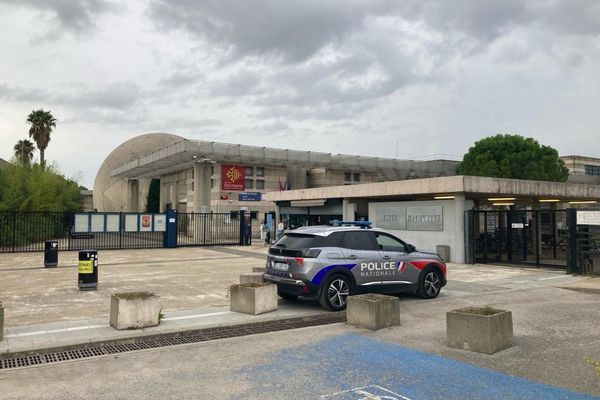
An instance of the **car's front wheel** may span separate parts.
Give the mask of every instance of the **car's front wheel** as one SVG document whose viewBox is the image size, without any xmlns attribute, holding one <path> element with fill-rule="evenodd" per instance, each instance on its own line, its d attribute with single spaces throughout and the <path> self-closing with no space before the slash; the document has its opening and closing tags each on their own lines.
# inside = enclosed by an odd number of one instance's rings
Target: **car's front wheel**
<svg viewBox="0 0 600 400">
<path fill-rule="evenodd" d="M 423 272 L 419 281 L 419 285 L 418 287 L 417 294 L 421 297 L 425 299 L 431 299 L 437 297 L 442 287 L 442 280 L 439 272 L 434 268 L 428 266 Z"/>
<path fill-rule="evenodd" d="M 348 297 L 351 292 L 351 281 L 345 276 L 340 274 L 336 274 L 327 279 L 319 297 L 320 304 L 325 308 L 332 311 L 339 311 L 345 309 Z"/>
</svg>

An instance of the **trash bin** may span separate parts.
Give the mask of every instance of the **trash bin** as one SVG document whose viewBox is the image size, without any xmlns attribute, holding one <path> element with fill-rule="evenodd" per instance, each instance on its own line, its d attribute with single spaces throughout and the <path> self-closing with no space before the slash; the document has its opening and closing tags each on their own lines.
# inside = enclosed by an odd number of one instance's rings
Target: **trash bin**
<svg viewBox="0 0 600 400">
<path fill-rule="evenodd" d="M 45 242 L 44 261 L 44 265 L 46 268 L 53 267 L 57 267 L 58 263 L 58 241 L 54 240 L 47 240 Z"/>
<path fill-rule="evenodd" d="M 79 290 L 93 290 L 97 289 L 98 281 L 98 257 L 97 250 L 88 249 L 79 251 L 78 274 L 78 282 Z"/>
</svg>

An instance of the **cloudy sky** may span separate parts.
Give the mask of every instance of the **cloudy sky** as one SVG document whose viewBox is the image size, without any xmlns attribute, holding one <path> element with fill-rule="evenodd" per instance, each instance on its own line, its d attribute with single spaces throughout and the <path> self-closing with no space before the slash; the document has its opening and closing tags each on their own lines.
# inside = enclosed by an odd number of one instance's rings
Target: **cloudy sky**
<svg viewBox="0 0 600 400">
<path fill-rule="evenodd" d="M 462 156 L 476 139 L 495 133 L 519 133 L 556 147 L 561 154 L 600 155 L 600 3 L 596 0 L 301 0 L 0 0 L 0 158 L 11 159 L 14 143 L 27 137 L 26 115 L 35 108 L 50 109 L 59 122 L 45 156 L 67 175 L 92 188 L 97 169 L 111 150 L 126 140 L 146 132 L 170 132 L 190 138 L 258 145 L 386 157 L 421 158 L 436 154 Z"/>
</svg>

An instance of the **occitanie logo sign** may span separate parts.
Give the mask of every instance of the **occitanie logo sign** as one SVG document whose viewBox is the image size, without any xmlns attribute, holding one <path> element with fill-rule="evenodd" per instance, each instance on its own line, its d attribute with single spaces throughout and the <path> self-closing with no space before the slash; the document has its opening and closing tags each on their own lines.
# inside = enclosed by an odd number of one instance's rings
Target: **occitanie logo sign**
<svg viewBox="0 0 600 400">
<path fill-rule="evenodd" d="M 221 190 L 240 191 L 245 191 L 245 179 L 244 172 L 245 168 L 244 166 L 230 165 L 221 165 Z"/>
</svg>

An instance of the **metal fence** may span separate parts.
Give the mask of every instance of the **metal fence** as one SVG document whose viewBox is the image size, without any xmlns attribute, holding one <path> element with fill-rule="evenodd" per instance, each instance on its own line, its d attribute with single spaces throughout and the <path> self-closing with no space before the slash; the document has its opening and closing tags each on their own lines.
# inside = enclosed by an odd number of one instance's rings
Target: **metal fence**
<svg viewBox="0 0 600 400">
<path fill-rule="evenodd" d="M 576 228 L 576 233 L 572 263 L 574 272 L 585 274 L 600 274 L 600 226 L 582 225 L 578 225 Z"/>
<path fill-rule="evenodd" d="M 44 251 L 45 240 L 57 240 L 59 251 L 90 249 L 128 249 L 161 248 L 166 246 L 165 241 L 166 232 L 148 231 L 132 231 L 126 227 L 126 214 L 130 217 L 131 213 L 109 213 L 118 216 L 118 227 L 110 232 L 82 232 L 75 229 L 75 212 L 26 212 L 12 211 L 10 212 L 0 212 L 0 253 L 15 252 L 29 252 Z M 186 213 L 177 215 L 177 233 L 175 246 L 237 245 L 242 242 L 243 223 L 243 213 L 238 213 L 237 218 L 228 213 Z M 90 215 L 99 215 L 103 213 L 90 213 Z"/>
<path fill-rule="evenodd" d="M 243 217 L 243 213 L 212 213 L 179 213 L 177 223 L 177 246 L 197 246 L 220 245 L 238 245 L 242 241 L 240 240 Z"/>
</svg>

